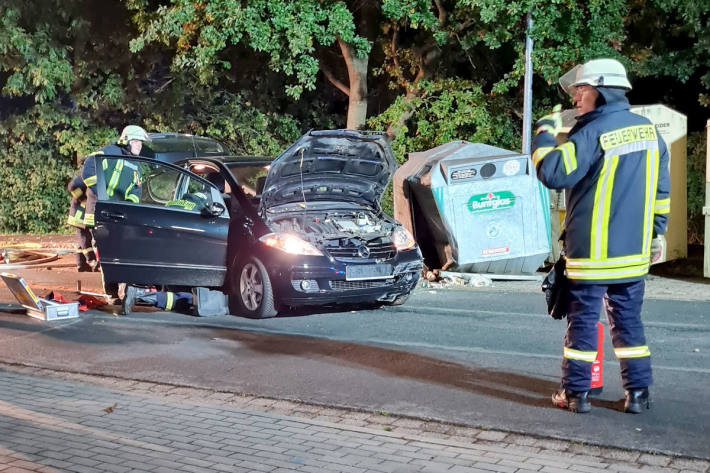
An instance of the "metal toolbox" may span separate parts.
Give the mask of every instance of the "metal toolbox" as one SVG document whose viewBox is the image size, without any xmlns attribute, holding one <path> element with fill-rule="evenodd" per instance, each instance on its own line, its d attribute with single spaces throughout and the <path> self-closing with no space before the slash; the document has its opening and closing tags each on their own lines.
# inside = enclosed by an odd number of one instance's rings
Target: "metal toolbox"
<svg viewBox="0 0 710 473">
<path fill-rule="evenodd" d="M 79 302 L 74 302 L 63 304 L 37 297 L 23 278 L 13 274 L 7 273 L 1 273 L 0 276 L 18 301 L 26 310 L 27 315 L 43 320 L 59 320 L 64 319 L 77 318 L 79 314 L 78 308 Z"/>
</svg>

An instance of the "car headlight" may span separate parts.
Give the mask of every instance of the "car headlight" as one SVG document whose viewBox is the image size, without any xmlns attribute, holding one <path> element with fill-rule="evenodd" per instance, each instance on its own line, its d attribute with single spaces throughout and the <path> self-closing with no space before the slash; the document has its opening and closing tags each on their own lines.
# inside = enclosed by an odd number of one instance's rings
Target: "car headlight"
<svg viewBox="0 0 710 473">
<path fill-rule="evenodd" d="M 286 253 L 300 255 L 322 256 L 324 254 L 313 245 L 295 235 L 286 233 L 271 233 L 258 238 L 261 242 L 270 247 L 278 249 Z"/>
<path fill-rule="evenodd" d="M 411 233 L 406 229 L 402 227 L 397 227 L 392 234 L 393 244 L 398 251 L 403 251 L 411 249 L 415 247 L 416 243 Z"/>
</svg>

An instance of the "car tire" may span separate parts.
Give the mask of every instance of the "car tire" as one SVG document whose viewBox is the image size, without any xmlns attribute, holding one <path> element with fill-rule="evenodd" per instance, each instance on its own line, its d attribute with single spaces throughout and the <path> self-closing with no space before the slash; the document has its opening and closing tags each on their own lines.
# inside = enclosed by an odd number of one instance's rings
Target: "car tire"
<svg viewBox="0 0 710 473">
<path fill-rule="evenodd" d="M 406 294 L 398 296 L 393 300 L 385 303 L 387 304 L 385 305 L 394 306 L 398 306 L 402 305 L 408 300 L 409 296 L 409 294 Z"/>
<path fill-rule="evenodd" d="M 253 257 L 247 257 L 240 260 L 236 265 L 236 270 L 232 274 L 232 295 L 236 301 L 239 314 L 252 318 L 260 319 L 274 317 L 278 313 L 271 282 L 267 271 L 260 259 Z"/>
</svg>

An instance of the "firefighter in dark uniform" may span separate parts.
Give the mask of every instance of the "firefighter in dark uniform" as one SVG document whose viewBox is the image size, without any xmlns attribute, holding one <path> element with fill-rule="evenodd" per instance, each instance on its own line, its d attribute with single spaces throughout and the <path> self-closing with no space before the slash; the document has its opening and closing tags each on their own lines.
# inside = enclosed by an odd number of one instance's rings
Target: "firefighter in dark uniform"
<svg viewBox="0 0 710 473">
<path fill-rule="evenodd" d="M 193 303 L 193 295 L 191 292 L 175 291 L 158 291 L 128 285 L 126 288 L 125 293 L 122 303 L 122 315 L 129 315 L 132 311 L 133 307 L 139 302 L 167 311 L 171 311 L 188 312 Z"/>
<path fill-rule="evenodd" d="M 94 271 L 97 267 L 97 258 L 92 243 L 92 237 L 90 232 L 84 223 L 84 216 L 86 208 L 86 187 L 80 173 L 68 183 L 67 189 L 71 196 L 69 215 L 67 219 L 67 224 L 75 228 L 77 248 L 75 258 L 78 272 L 87 272 Z"/>
<path fill-rule="evenodd" d="M 94 215 L 97 197 L 96 191 L 97 173 L 95 156 L 100 155 L 129 156 L 139 156 L 144 143 L 150 142 L 150 138 L 144 129 L 135 125 L 129 125 L 124 128 L 118 141 L 105 146 L 85 159 L 82 169 L 82 178 L 87 191 L 86 208 L 83 223 L 87 228 L 92 229 L 95 223 Z M 106 193 L 109 199 L 116 200 L 122 200 L 139 203 L 141 195 L 139 170 L 136 164 L 124 159 L 103 160 L 102 169 L 106 186 Z M 104 292 L 114 297 L 118 297 L 118 284 L 114 283 L 108 284 L 104 282 Z"/>
<path fill-rule="evenodd" d="M 538 122 L 532 157 L 539 179 L 550 189 L 565 189 L 567 210 L 564 231 L 561 237 L 565 251 L 566 273 L 570 281 L 567 331 L 564 343 L 561 389 L 552 395 L 553 404 L 574 412 L 588 412 L 591 407 L 588 397 L 591 379 L 591 367 L 598 351 L 596 325 L 603 304 L 607 313 L 615 354 L 620 362 L 625 397 L 624 412 L 639 413 L 650 406 L 649 387 L 652 383 L 650 351 L 646 341 L 640 315 L 644 292 L 644 281 L 651 262 L 661 255 L 661 235 L 665 232 L 670 206 L 669 158 L 666 145 L 649 120 L 630 112 L 626 92 L 632 88 L 622 64 L 612 59 L 596 59 L 576 67 L 560 78 L 560 85 L 572 98 L 578 113 L 576 125 L 569 132 L 567 142 L 557 145 L 555 137 L 561 126 L 559 107 Z"/>
</svg>

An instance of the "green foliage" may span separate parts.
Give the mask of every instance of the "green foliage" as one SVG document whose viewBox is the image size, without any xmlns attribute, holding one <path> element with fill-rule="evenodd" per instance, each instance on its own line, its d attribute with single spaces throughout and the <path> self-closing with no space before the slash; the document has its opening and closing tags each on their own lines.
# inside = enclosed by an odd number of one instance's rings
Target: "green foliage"
<svg viewBox="0 0 710 473">
<path fill-rule="evenodd" d="M 353 45 L 360 54 L 366 54 L 370 48 L 366 40 L 355 33 L 352 13 L 342 1 L 299 0 L 253 0 L 246 2 L 235 2 L 228 0 L 175 0 L 168 6 L 160 6 L 155 13 L 142 16 L 138 24 L 142 34 L 130 42 L 132 52 L 142 51 L 149 43 L 159 42 L 176 48 L 172 66 L 177 70 L 194 70 L 203 84 L 213 84 L 221 69 L 230 69 L 233 65 L 228 55 L 229 46 L 245 46 L 257 53 L 265 54 L 270 70 L 281 72 L 296 82 L 284 85 L 286 93 L 296 99 L 306 90 L 314 90 L 319 65 L 316 56 L 316 47 L 333 45 L 338 38 Z M 134 0 L 130 5 L 141 12 L 145 5 Z"/>
<path fill-rule="evenodd" d="M 21 19 L 19 10 L 8 7 L 0 7 L 0 70 L 10 73 L 1 92 L 5 94 L 19 96 L 28 94 L 33 95 L 35 100 L 40 103 L 52 100 L 62 91 L 67 91 L 75 77 L 70 63 L 67 58 L 68 45 L 55 45 L 46 26 L 38 28 L 34 31 L 29 32 L 20 25 Z"/>
<path fill-rule="evenodd" d="M 633 36 L 628 48 L 624 50 L 633 61 L 632 70 L 644 77 L 668 77 L 697 88 L 699 103 L 706 107 L 710 107 L 710 32 L 710 3 L 706 1 L 690 0 L 638 0 L 626 18 L 627 28 Z M 657 33 L 663 31 L 662 36 Z"/>
<path fill-rule="evenodd" d="M 419 84 L 422 90 L 421 96 L 408 101 L 403 97 L 398 97 L 392 105 L 381 114 L 371 119 L 368 123 L 371 128 L 385 128 L 398 117 L 405 113 L 412 114 L 405 127 L 400 128 L 392 143 L 392 148 L 399 162 L 405 162 L 407 152 L 424 150 L 455 140 L 467 140 L 473 142 L 479 142 L 510 149 L 520 148 L 520 138 L 516 130 L 516 120 L 511 111 L 510 104 L 504 97 L 486 94 L 478 84 L 461 79 L 445 79 L 434 81 L 424 81 Z"/>
<path fill-rule="evenodd" d="M 705 193 L 706 191 L 706 175 L 707 143 L 706 133 L 703 131 L 689 134 L 688 139 L 687 162 L 687 171 L 688 191 L 687 195 L 688 239 L 688 244 L 703 244 L 704 240 L 704 232 L 705 218 L 702 212 L 706 199 Z"/>
<path fill-rule="evenodd" d="M 48 126 L 44 121 L 53 115 L 46 105 L 35 108 L 35 113 L 16 121 L 7 121 L 0 126 L 0 142 L 5 144 L 0 150 L 0 162 L 4 163 L 0 168 L 0 213 L 0 232 L 20 232 L 41 233 L 59 230 L 66 218 L 69 201 L 66 186 L 73 173 L 72 162 L 58 150 L 63 146 L 58 138 L 52 134 L 51 125 L 48 132 L 39 131 L 34 123 L 38 122 Z"/>
<path fill-rule="evenodd" d="M 160 101 L 158 107 L 152 106 L 152 113 L 144 115 L 143 125 L 150 130 L 183 132 L 212 137 L 224 143 L 236 154 L 275 156 L 288 144 L 301 136 L 300 122 L 293 116 L 272 111 L 262 113 L 244 94 L 206 88 L 183 77 L 174 87 L 164 103 Z"/>
</svg>

